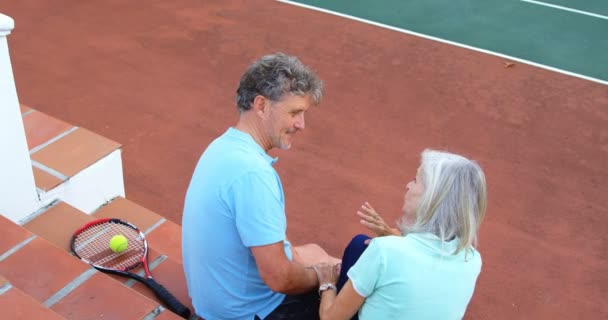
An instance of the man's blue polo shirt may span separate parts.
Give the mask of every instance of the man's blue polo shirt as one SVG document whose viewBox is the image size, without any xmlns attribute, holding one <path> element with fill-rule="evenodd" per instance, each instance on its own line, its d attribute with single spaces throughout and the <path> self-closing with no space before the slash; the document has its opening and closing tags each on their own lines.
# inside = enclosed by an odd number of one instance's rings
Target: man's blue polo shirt
<svg viewBox="0 0 608 320">
<path fill-rule="evenodd" d="M 249 247 L 266 245 L 284 241 L 286 255 L 291 261 L 291 250 L 286 238 L 286 221 L 283 189 L 278 175 L 272 166 L 276 160 L 269 156 L 249 135 L 231 127 L 221 136 L 211 143 L 201 157 L 194 172 L 186 195 L 182 225 L 183 263 L 190 296 L 197 314 L 207 319 L 243 319 L 252 320 L 256 314 L 263 319 L 283 301 L 284 294 L 274 292 L 261 280 L 253 254 Z"/>
</svg>

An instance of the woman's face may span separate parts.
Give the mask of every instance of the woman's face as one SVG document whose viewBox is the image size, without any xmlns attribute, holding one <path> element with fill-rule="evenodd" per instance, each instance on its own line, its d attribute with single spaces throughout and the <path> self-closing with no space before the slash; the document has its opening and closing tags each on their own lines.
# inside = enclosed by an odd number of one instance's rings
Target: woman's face
<svg viewBox="0 0 608 320">
<path fill-rule="evenodd" d="M 424 191 L 424 187 L 422 179 L 422 172 L 421 168 L 418 168 L 415 178 L 406 185 L 406 191 L 404 197 L 404 202 L 402 210 L 405 216 L 409 217 L 413 217 L 415 214 L 417 205 L 419 200 L 421 196 Z"/>
</svg>

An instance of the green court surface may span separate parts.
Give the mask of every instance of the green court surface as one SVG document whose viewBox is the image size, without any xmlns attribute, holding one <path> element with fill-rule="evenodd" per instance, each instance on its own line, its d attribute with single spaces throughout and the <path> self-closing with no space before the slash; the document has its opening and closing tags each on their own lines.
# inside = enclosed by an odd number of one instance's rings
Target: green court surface
<svg viewBox="0 0 608 320">
<path fill-rule="evenodd" d="M 353 17 L 423 35 L 507 56 L 559 70 L 594 81 L 608 84 L 608 0 L 588 0 L 584 1 L 566 0 L 535 1 L 531 0 L 388 0 L 299 0 L 286 2 L 297 3 L 342 15 Z"/>
</svg>

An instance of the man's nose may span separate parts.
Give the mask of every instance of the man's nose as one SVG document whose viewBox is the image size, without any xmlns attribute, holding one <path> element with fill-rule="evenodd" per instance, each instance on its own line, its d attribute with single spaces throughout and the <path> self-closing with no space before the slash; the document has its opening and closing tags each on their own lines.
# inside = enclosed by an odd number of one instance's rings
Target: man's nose
<svg viewBox="0 0 608 320">
<path fill-rule="evenodd" d="M 305 128 L 305 120 L 304 113 L 302 113 L 296 117 L 295 126 L 297 128 L 301 130 Z"/>
</svg>

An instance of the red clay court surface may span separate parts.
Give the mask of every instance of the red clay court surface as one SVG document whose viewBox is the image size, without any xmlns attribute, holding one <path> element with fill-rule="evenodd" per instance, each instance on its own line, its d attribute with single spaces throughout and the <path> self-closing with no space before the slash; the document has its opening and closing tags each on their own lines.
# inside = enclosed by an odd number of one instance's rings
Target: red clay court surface
<svg viewBox="0 0 608 320">
<path fill-rule="evenodd" d="M 399 218 L 405 183 L 414 176 L 421 151 L 426 147 L 445 149 L 477 159 L 486 171 L 489 189 L 489 208 L 480 235 L 480 249 L 485 262 L 466 319 L 598 319 L 607 317 L 608 273 L 608 200 L 608 87 L 603 85 L 520 64 L 505 69 L 503 59 L 276 2 L 262 1 L 148 1 L 145 5 L 117 0 L 100 2 L 56 1 L 51 5 L 38 1 L 4 0 L 0 10 L 15 19 L 16 30 L 8 38 L 20 102 L 68 122 L 93 130 L 124 145 L 123 158 L 127 197 L 180 223 L 184 195 L 195 163 L 206 145 L 237 121 L 234 94 L 238 80 L 246 65 L 263 54 L 280 51 L 296 55 L 316 70 L 326 83 L 326 95 L 322 105 L 307 114 L 307 129 L 296 137 L 292 150 L 274 153 L 281 158 L 276 166 L 285 187 L 290 238 L 294 243 L 317 242 L 337 256 L 353 234 L 365 231 L 354 216 L 359 205 L 367 200 L 390 220 Z"/>
</svg>

